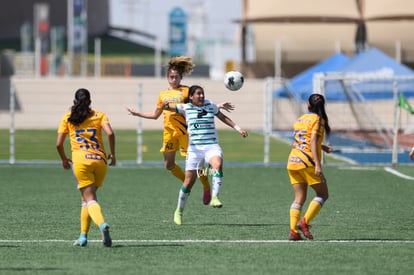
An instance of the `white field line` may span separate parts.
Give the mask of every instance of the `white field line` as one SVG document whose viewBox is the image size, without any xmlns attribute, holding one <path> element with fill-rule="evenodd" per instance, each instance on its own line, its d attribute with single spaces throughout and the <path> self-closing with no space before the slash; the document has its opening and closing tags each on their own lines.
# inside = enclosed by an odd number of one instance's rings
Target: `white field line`
<svg viewBox="0 0 414 275">
<path fill-rule="evenodd" d="M 414 177 L 409 176 L 402 173 L 390 167 L 384 167 L 384 170 L 399 177 L 410 180 L 414 180 Z"/>
<path fill-rule="evenodd" d="M 410 180 L 414 180 L 414 177 L 409 176 L 398 171 L 390 167 L 383 167 L 384 170 L 396 176 L 401 178 Z M 374 171 L 380 169 L 379 167 L 360 166 L 350 166 L 348 167 L 339 167 L 339 169 L 344 170 L 361 170 Z"/>
<path fill-rule="evenodd" d="M 341 167 L 342 166 L 338 167 L 338 169 L 343 170 L 361 170 L 374 171 L 379 169 L 378 167 L 366 166 L 345 166 Z"/>
<path fill-rule="evenodd" d="M 414 240 L 372 240 L 357 239 L 353 240 L 316 240 L 300 241 L 278 240 L 113 240 L 113 243 L 130 243 L 153 244 L 188 244 L 211 243 L 248 244 L 275 243 L 295 243 L 299 242 L 306 243 L 370 243 L 393 244 L 397 243 L 404 244 L 414 244 Z M 50 239 L 48 240 L 0 240 L 0 244 L 3 243 L 72 243 L 74 240 L 66 240 Z M 102 242 L 102 240 L 88 240 L 88 242 L 93 242 L 95 243 Z"/>
</svg>

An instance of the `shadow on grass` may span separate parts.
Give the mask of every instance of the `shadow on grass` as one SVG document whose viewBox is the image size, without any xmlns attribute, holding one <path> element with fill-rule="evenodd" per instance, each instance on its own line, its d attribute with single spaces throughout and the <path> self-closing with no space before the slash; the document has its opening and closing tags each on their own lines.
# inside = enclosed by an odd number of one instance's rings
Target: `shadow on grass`
<svg viewBox="0 0 414 275">
<path fill-rule="evenodd" d="M 19 246 L 15 245 L 0 245 L 0 248 L 16 248 Z"/>
<path fill-rule="evenodd" d="M 211 223 L 205 223 L 201 224 L 183 224 L 186 225 L 201 226 L 199 225 L 208 226 L 215 226 L 234 227 L 265 227 L 278 226 L 282 226 L 280 225 L 287 226 L 284 224 L 262 224 L 258 223 L 254 224 L 229 224 Z"/>
<path fill-rule="evenodd" d="M 182 247 L 185 245 L 183 244 L 164 243 L 161 243 L 157 244 L 120 244 L 112 245 L 111 249 L 129 248 L 137 247 L 142 248 L 162 247 Z"/>
<path fill-rule="evenodd" d="M 0 267 L 0 271 L 62 271 L 66 269 L 57 268 L 47 267 L 45 267 L 35 268 L 31 267 L 2 267 L 1 269 Z"/>
</svg>

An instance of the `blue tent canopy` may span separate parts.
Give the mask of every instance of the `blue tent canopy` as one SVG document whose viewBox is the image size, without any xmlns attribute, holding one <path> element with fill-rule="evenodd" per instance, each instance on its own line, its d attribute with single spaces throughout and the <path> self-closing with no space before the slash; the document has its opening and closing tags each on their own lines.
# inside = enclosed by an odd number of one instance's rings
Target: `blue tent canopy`
<svg viewBox="0 0 414 275">
<path fill-rule="evenodd" d="M 358 82 L 352 83 L 352 87 L 351 96 L 356 96 L 356 91 L 363 95 L 364 99 L 369 100 L 388 99 L 393 98 L 392 81 L 386 78 L 398 76 L 414 76 L 414 71 L 404 65 L 399 63 L 376 48 L 372 48 L 368 50 L 360 53 L 351 58 L 342 57 L 335 55 L 309 69 L 295 77 L 283 87 L 275 91 L 273 96 L 290 96 L 300 100 L 307 100 L 309 96 L 313 91 L 313 77 L 315 73 L 335 73 L 346 76 L 355 74 L 360 76 L 365 75 L 375 75 L 382 76 L 383 80 L 379 81 L 371 81 L 370 83 L 362 82 Z M 326 82 L 325 91 L 325 95 L 328 100 L 334 100 L 339 101 L 348 100 L 343 88 L 339 81 Z M 403 81 L 399 82 L 398 90 L 402 92 L 408 97 L 414 96 L 414 79 L 409 81 Z M 337 60 L 336 63 L 331 60 Z"/>
<path fill-rule="evenodd" d="M 348 63 L 350 58 L 345 55 L 341 53 L 336 53 L 328 58 L 304 71 L 293 78 L 282 87 L 274 91 L 273 97 L 293 97 L 299 100 L 307 100 L 309 96 L 313 90 L 313 77 L 315 73 L 335 72 L 342 67 L 347 63 Z"/>
<path fill-rule="evenodd" d="M 390 78 L 401 76 L 414 76 L 414 71 L 404 65 L 399 63 L 376 48 L 371 48 L 352 57 L 349 62 L 339 69 L 341 74 L 346 75 L 351 75 L 355 74 L 360 76 L 369 75 L 372 77 L 374 75 L 378 76 L 378 79 L 361 82 L 352 82 L 352 90 L 349 91 L 351 97 L 358 98 L 356 91 L 357 91 L 362 95 L 365 100 L 372 100 L 389 99 L 393 98 L 393 82 Z M 343 88 L 338 81 L 335 81 L 330 83 L 328 82 L 325 87 L 325 94 L 328 99 L 340 101 L 348 99 Z M 414 96 L 414 79 L 410 80 L 398 81 L 398 91 L 403 93 L 408 97 Z"/>
<path fill-rule="evenodd" d="M 351 58 L 350 58 L 349 62 L 340 68 L 340 72 L 349 73 L 356 72 L 356 73 L 377 71 L 384 68 L 389 69 L 393 71 L 394 75 L 413 75 L 414 73 L 410 68 L 404 65 L 399 63 L 395 60 L 376 48 L 372 48 L 368 50 L 360 53 Z"/>
</svg>

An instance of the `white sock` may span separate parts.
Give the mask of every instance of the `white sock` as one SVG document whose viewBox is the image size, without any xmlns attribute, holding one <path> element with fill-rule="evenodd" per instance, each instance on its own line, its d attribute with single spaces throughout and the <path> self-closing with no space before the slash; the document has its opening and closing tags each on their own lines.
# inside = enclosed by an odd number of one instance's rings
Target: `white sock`
<svg viewBox="0 0 414 275">
<path fill-rule="evenodd" d="M 215 172 L 212 178 L 212 197 L 217 196 L 219 195 L 222 184 L 223 177 L 223 173 L 221 172 Z"/>
<path fill-rule="evenodd" d="M 191 193 L 187 192 L 186 193 L 181 189 L 180 189 L 178 198 L 177 209 L 182 210 L 180 211 L 184 210 L 185 205 L 190 194 Z"/>
</svg>

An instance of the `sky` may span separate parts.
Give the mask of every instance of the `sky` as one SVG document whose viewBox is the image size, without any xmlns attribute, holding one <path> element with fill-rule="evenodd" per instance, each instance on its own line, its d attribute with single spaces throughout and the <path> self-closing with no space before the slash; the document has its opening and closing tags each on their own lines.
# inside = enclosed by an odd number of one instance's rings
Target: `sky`
<svg viewBox="0 0 414 275">
<path fill-rule="evenodd" d="M 240 18 L 242 11 L 242 0 L 110 0 L 110 25 L 118 27 L 132 27 L 138 30 L 147 32 L 159 36 L 163 44 L 168 42 L 168 34 L 169 14 L 173 8 L 180 7 L 185 11 L 192 22 L 197 22 L 198 30 L 192 30 L 197 33 L 202 33 L 205 39 L 213 40 L 218 39 L 236 40 L 238 34 L 238 25 L 231 21 Z"/>
</svg>

